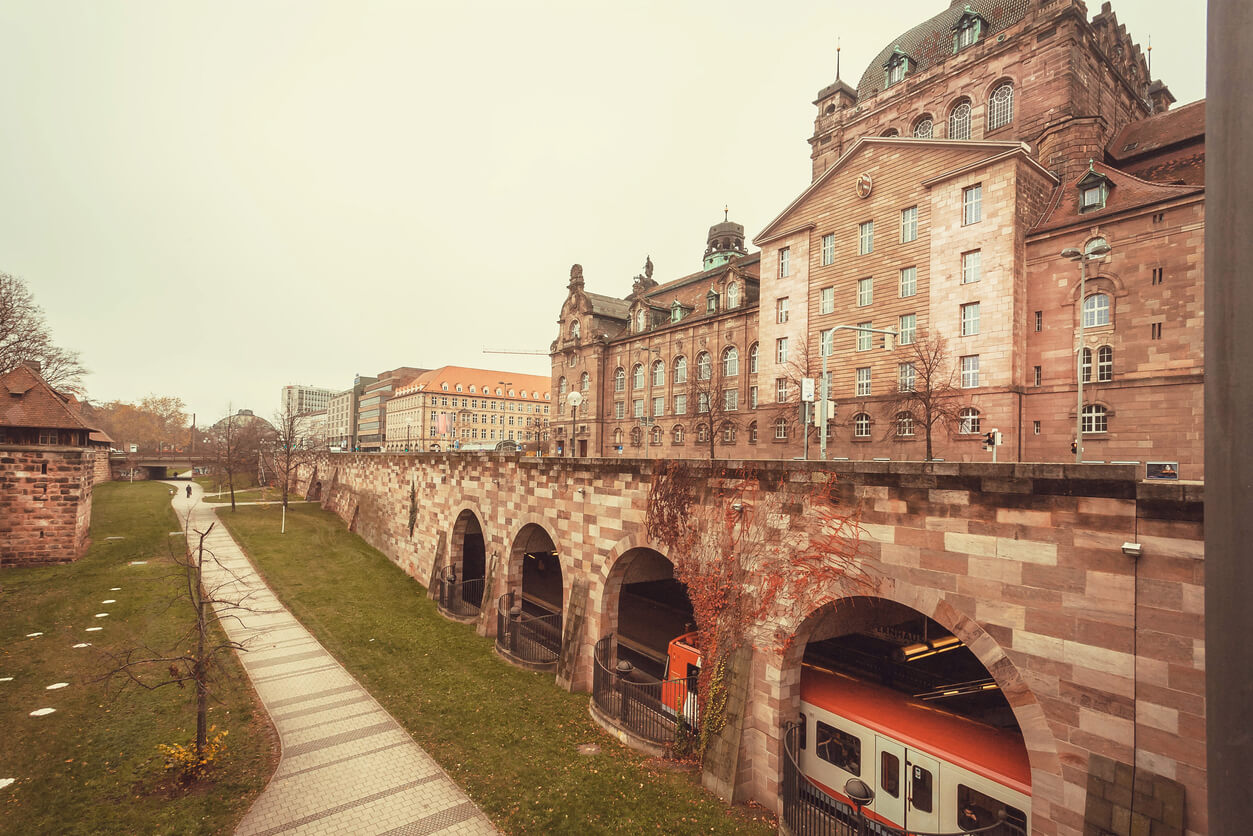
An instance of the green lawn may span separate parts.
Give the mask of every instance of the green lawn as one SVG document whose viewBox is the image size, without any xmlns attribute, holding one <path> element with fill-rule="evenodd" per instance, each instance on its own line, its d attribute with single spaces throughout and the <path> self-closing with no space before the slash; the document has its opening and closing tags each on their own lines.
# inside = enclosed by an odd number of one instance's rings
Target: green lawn
<svg viewBox="0 0 1253 836">
<path fill-rule="evenodd" d="M 237 488 L 235 492 L 235 502 L 281 501 L 281 492 L 273 488 L 258 488 L 243 490 Z M 229 505 L 231 499 L 229 491 L 216 495 L 205 495 L 202 500 L 209 503 L 224 503 Z M 293 492 L 289 492 L 289 503 L 303 499 L 303 497 Z"/>
<path fill-rule="evenodd" d="M 588 717 L 588 694 L 571 694 L 555 687 L 552 676 L 522 671 L 493 656 L 491 640 L 477 636 L 471 628 L 442 618 L 422 587 L 355 535 L 347 532 L 342 521 L 312 504 L 289 507 L 286 535 L 279 535 L 279 508 L 254 505 L 222 517 L 285 604 L 454 778 L 506 834 L 592 833 L 773 834 L 773 819 L 740 807 L 729 809 L 697 785 L 695 777 L 620 746 Z M 599 744 L 600 754 L 579 755 L 579 744 Z"/>
<path fill-rule="evenodd" d="M 264 785 L 276 764 L 277 741 L 234 656 L 219 674 L 209 722 L 229 731 L 226 757 L 210 779 L 183 791 L 166 774 L 157 744 L 190 743 L 195 729 L 194 690 L 169 687 L 149 691 L 131 687 L 120 694 L 96 679 L 111 667 L 104 651 L 117 653 L 146 644 L 159 650 L 172 648 L 192 622 L 185 604 L 167 606 L 180 587 L 168 555 L 170 545 L 182 549 L 183 538 L 168 535 L 177 528 L 166 484 L 117 482 L 95 487 L 90 550 L 73 565 L 0 571 L 0 678 L 13 677 L 0 685 L 0 779 L 14 778 L 17 782 L 0 790 L 0 833 L 27 834 L 177 834 L 230 833 Z M 54 707 L 54 714 L 32 718 L 30 711 Z M 48 691 L 45 686 L 61 682 L 69 687 Z"/>
</svg>

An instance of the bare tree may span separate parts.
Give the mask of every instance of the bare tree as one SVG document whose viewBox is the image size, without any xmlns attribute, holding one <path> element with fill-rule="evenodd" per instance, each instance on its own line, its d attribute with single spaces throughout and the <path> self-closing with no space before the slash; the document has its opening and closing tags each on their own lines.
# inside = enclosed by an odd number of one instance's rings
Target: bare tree
<svg viewBox="0 0 1253 836">
<path fill-rule="evenodd" d="M 895 434 L 899 416 L 906 415 L 925 432 L 926 460 L 933 459 L 933 435 L 936 429 L 951 425 L 959 420 L 962 391 L 954 383 L 955 368 L 950 357 L 947 339 L 938 332 L 920 331 L 913 343 L 908 344 L 910 370 L 904 370 L 895 396 L 886 403 L 893 420 L 889 424 Z"/>
<path fill-rule="evenodd" d="M 263 462 L 262 452 L 271 442 L 274 431 L 267 423 L 250 414 L 234 414 L 228 405 L 228 415 L 212 427 L 208 434 L 214 465 L 220 479 L 224 478 L 231 495 L 231 511 L 236 510 L 235 490 L 237 478 L 258 468 Z"/>
<path fill-rule="evenodd" d="M 87 373 L 77 352 L 70 351 L 54 344 L 42 310 L 35 302 L 24 281 L 7 273 L 0 273 L 0 374 L 5 373 L 25 361 L 35 361 L 40 364 L 42 377 L 55 389 L 81 397 L 83 393 L 82 376 Z"/>
<path fill-rule="evenodd" d="M 687 387 L 688 407 L 695 416 L 697 429 L 704 423 L 708 424 L 707 442 L 710 461 L 716 460 L 719 434 L 738 432 L 744 417 L 742 410 L 746 405 L 740 402 L 740 382 L 744 377 L 740 368 L 746 368 L 747 357 L 739 357 L 738 348 L 726 347 L 720 350 L 715 347 L 713 352 L 703 348 L 697 351 L 687 373 Z M 728 358 L 728 351 L 735 351 L 734 355 Z"/>
<path fill-rule="evenodd" d="M 283 515 L 281 530 L 285 534 L 285 519 L 291 485 L 295 482 L 301 468 L 309 462 L 313 449 L 306 431 L 308 422 L 293 409 L 290 403 L 285 402 L 274 418 L 274 436 L 264 448 L 264 453 L 281 491 Z"/>
<path fill-rule="evenodd" d="M 182 588 L 169 605 L 186 604 L 193 616 L 191 626 L 173 642 L 169 651 L 155 650 L 151 647 L 133 648 L 121 654 L 108 654 L 111 666 L 102 678 L 107 682 L 121 680 L 117 694 L 131 684 L 150 690 L 172 685 L 182 688 L 190 684 L 196 689 L 196 732 L 194 747 L 196 764 L 203 762 L 208 741 L 207 712 L 218 658 L 233 651 L 247 650 L 242 644 L 225 637 L 215 626 L 229 618 L 239 619 L 243 613 L 262 612 L 249 605 L 250 592 L 235 594 L 232 588 L 243 589 L 241 578 L 219 562 L 205 546 L 205 540 L 215 524 L 211 524 L 205 531 L 192 530 L 188 522 L 185 553 L 171 555 L 183 582 Z M 211 561 L 225 573 L 225 580 L 206 587 L 204 573 L 206 559 Z M 192 534 L 197 539 L 193 547 Z"/>
</svg>

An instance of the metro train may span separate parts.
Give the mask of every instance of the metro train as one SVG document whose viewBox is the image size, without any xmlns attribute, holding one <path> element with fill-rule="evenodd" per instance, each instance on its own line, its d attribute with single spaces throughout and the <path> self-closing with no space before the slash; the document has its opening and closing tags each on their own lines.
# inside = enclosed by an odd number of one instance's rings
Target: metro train
<svg viewBox="0 0 1253 836">
<path fill-rule="evenodd" d="M 859 778 L 874 791 L 873 801 L 862 809 L 870 819 L 911 832 L 959 832 L 996 824 L 1003 810 L 1008 832 L 1026 832 L 1031 807 L 1031 776 L 1022 736 L 951 713 L 897 691 L 807 663 L 802 670 L 798 764 L 802 773 L 827 795 L 851 805 L 843 790 L 848 779 Z"/>
</svg>

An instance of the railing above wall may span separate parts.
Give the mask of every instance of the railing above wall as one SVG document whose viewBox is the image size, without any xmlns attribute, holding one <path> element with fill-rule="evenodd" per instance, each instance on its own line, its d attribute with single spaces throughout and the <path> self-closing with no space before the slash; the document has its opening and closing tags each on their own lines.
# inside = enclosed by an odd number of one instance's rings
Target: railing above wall
<svg viewBox="0 0 1253 836">
<path fill-rule="evenodd" d="M 562 613 L 557 612 L 544 615 L 528 614 L 523 611 L 520 595 L 510 591 L 501 596 L 497 603 L 497 626 L 496 647 L 501 654 L 518 662 L 529 668 L 543 670 L 555 669 L 561 649 L 562 635 Z"/>
<path fill-rule="evenodd" d="M 596 643 L 592 698 L 595 705 L 610 723 L 648 742 L 669 746 L 681 745 L 684 734 L 694 737 L 698 731 L 696 677 L 661 681 L 640 672 L 628 662 L 619 658 L 617 639 L 611 633 Z"/>
<path fill-rule="evenodd" d="M 485 584 L 485 578 L 478 578 L 457 582 L 454 567 L 446 567 L 442 575 L 438 586 L 437 601 L 439 608 L 448 614 L 460 618 L 473 618 L 480 615 Z"/>
</svg>

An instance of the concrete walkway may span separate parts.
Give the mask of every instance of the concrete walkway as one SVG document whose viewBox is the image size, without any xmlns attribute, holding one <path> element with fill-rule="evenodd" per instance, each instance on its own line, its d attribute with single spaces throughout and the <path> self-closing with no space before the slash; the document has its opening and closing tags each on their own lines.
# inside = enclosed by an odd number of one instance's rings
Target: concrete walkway
<svg viewBox="0 0 1253 836">
<path fill-rule="evenodd" d="M 205 560 L 205 586 L 227 601 L 246 599 L 251 611 L 221 622 L 230 638 L 245 644 L 249 651 L 240 655 L 245 668 L 281 736 L 282 754 L 277 771 L 236 830 L 238 836 L 381 834 L 420 836 L 427 834 L 493 834 L 497 832 L 482 813 L 408 734 L 276 599 L 220 522 L 205 541 L 218 563 Z M 182 520 L 190 512 L 192 529 L 203 531 L 216 521 L 215 506 L 200 503 L 201 486 L 192 484 L 192 499 L 186 499 L 186 483 L 170 483 L 179 490 L 172 504 Z"/>
</svg>

